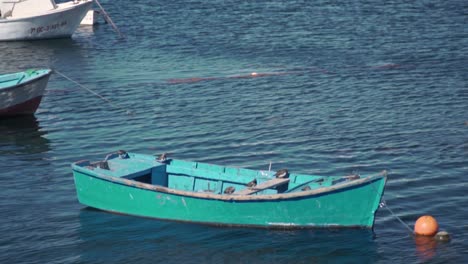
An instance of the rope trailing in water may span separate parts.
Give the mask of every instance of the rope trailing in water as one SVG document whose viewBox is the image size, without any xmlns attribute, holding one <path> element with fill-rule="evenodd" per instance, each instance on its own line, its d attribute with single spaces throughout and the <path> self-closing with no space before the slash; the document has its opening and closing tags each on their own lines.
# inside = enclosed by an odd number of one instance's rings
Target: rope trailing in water
<svg viewBox="0 0 468 264">
<path fill-rule="evenodd" d="M 392 215 L 401 223 L 406 227 L 411 234 L 413 234 L 413 230 L 399 217 L 389 208 L 385 200 L 383 198 L 381 203 L 380 204 L 380 208 L 385 207 L 391 214 Z"/>
<path fill-rule="evenodd" d="M 124 111 L 129 115 L 133 114 L 133 112 L 129 110 L 125 107 L 121 106 L 116 103 L 113 102 L 109 99 L 86 87 L 74 80 L 62 73 L 56 70 L 53 71 L 71 82 L 75 84 L 79 87 L 84 89 L 100 98 L 101 99 L 105 101 L 114 107 L 114 108 L 119 109 Z"/>
<path fill-rule="evenodd" d="M 118 33 L 120 37 L 125 39 L 125 37 L 120 31 L 112 20 L 108 14 L 104 9 L 98 0 L 95 0 L 96 3 L 99 7 L 102 12 L 103 15 L 105 20 L 112 26 L 114 30 Z"/>
</svg>

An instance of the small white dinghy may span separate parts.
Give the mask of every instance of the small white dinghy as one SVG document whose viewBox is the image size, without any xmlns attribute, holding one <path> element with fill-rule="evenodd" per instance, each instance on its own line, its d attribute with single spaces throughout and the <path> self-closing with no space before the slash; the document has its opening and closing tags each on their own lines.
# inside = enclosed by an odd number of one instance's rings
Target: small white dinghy
<svg viewBox="0 0 468 264">
<path fill-rule="evenodd" d="M 37 39 L 62 38 L 71 37 L 88 11 L 92 9 L 93 0 L 77 0 L 56 4 L 54 0 L 0 0 L 0 41 L 30 40 Z"/>
</svg>

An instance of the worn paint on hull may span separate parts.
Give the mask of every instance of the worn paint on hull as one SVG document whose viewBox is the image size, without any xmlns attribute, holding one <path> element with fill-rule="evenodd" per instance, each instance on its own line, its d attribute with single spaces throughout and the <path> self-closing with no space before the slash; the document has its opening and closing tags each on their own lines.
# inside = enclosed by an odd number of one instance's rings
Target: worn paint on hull
<svg viewBox="0 0 468 264">
<path fill-rule="evenodd" d="M 39 106 L 52 71 L 50 70 L 43 70 L 34 72 L 38 76 L 31 76 L 22 78 L 17 81 L 14 79 L 9 83 L 14 82 L 9 86 L 0 86 L 0 116 L 8 116 L 29 114 L 33 114 Z"/>
<path fill-rule="evenodd" d="M 74 170 L 74 178 L 79 202 L 88 206 L 107 211 L 123 214 L 160 219 L 229 226 L 246 226 L 270 228 L 300 228 L 323 227 L 360 227 L 369 228 L 373 226 L 375 213 L 377 211 L 385 183 L 386 177 L 377 177 L 363 180 L 354 184 L 346 184 L 341 188 L 317 193 L 313 191 L 307 192 L 301 196 L 289 194 L 285 194 L 276 199 L 269 198 L 264 200 L 261 195 L 251 196 L 246 201 L 234 196 L 230 199 L 213 199 L 200 196 L 196 197 L 188 195 L 167 192 L 165 188 L 160 188 L 150 184 L 138 183 L 126 179 L 96 176 Z"/>
<path fill-rule="evenodd" d="M 10 116 L 21 115 L 34 114 L 38 107 L 39 107 L 42 97 L 43 96 L 39 96 L 37 97 L 32 99 L 4 109 L 0 109 L 0 116 Z"/>
</svg>

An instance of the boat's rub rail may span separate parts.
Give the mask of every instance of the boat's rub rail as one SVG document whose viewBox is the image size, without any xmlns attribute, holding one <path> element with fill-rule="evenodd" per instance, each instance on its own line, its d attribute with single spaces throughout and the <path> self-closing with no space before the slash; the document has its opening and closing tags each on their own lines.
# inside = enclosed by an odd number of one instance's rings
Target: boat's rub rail
<svg viewBox="0 0 468 264">
<path fill-rule="evenodd" d="M 177 190 L 157 185 L 153 185 L 123 178 L 119 178 L 101 174 L 95 176 L 110 181 L 126 185 L 159 192 L 177 195 L 193 197 L 205 199 L 214 199 L 228 201 L 238 201 L 261 200 L 278 200 L 299 198 L 314 195 L 324 194 L 325 193 L 354 186 L 376 181 L 382 178 L 386 182 L 387 171 L 382 171 L 381 173 L 358 179 L 327 187 L 299 192 L 275 194 L 261 195 L 246 195 L 232 194 L 228 195 L 224 194 L 219 194 L 196 192 Z"/>
</svg>

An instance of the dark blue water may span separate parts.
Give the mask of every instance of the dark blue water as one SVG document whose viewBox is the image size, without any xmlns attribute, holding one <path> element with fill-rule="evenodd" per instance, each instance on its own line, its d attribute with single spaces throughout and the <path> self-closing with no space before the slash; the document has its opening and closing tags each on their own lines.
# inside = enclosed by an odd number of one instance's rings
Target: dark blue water
<svg viewBox="0 0 468 264">
<path fill-rule="evenodd" d="M 242 1 L 238 0 L 190 1 L 106 1 L 102 3 L 127 39 L 120 41 L 109 25 L 101 24 L 93 28 L 83 27 L 70 39 L 27 42 L 0 43 L 0 71 L 5 73 L 38 66 L 51 67 L 109 99 L 108 103 L 57 74 L 52 75 L 47 92 L 35 117 L 0 120 L 0 263 L 410 263 L 468 263 L 468 187 L 468 57 L 467 2 L 462 0 L 444 1 L 429 0 L 405 1 Z M 118 149 L 147 153 L 171 152 L 173 157 L 265 170 L 271 160 L 273 169 L 286 168 L 292 171 L 328 175 L 355 172 L 365 174 L 389 170 L 390 174 L 384 197 L 390 209 L 411 228 L 419 216 L 429 214 L 437 219 L 441 228 L 453 235 L 450 243 L 419 240 L 409 236 L 406 228 L 383 207 L 378 211 L 374 230 L 313 230 L 275 231 L 252 229 L 223 228 L 166 222 L 110 214 L 83 207 L 76 199 L 70 163 L 85 158 L 101 159 L 104 155 Z M 257 77 L 244 78 L 253 72 L 258 73 Z"/>
</svg>

